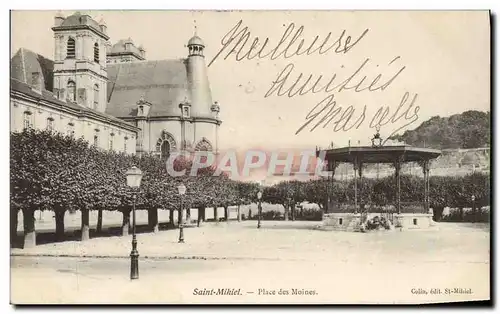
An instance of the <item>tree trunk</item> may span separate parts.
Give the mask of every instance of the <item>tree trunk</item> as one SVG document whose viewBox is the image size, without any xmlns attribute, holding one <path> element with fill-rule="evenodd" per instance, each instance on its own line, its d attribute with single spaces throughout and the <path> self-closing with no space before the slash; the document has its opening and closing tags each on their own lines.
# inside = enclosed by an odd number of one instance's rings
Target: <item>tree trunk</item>
<svg viewBox="0 0 500 314">
<path fill-rule="evenodd" d="M 60 241 L 64 239 L 65 228 L 64 221 L 66 210 L 61 208 L 57 208 L 55 212 L 56 233 L 56 239 Z"/>
<path fill-rule="evenodd" d="M 252 211 L 250 207 L 248 214 L 248 220 L 251 220 L 252 218 Z"/>
<path fill-rule="evenodd" d="M 201 223 L 201 221 L 203 218 L 203 207 L 198 207 L 198 215 L 197 219 L 198 221 L 196 222 L 196 226 L 199 227 Z"/>
<path fill-rule="evenodd" d="M 218 210 L 217 206 L 214 206 L 214 219 L 217 223 L 218 221 Z"/>
<path fill-rule="evenodd" d="M 237 212 L 237 216 L 238 222 L 241 222 L 241 211 L 240 206 L 242 205 L 238 204 Z"/>
<path fill-rule="evenodd" d="M 190 223 L 191 217 L 191 210 L 192 209 L 188 208 L 186 210 L 186 223 Z"/>
<path fill-rule="evenodd" d="M 285 210 L 284 211 L 284 220 L 287 221 L 289 220 L 289 209 L 288 205 L 284 205 Z"/>
<path fill-rule="evenodd" d="M 153 233 L 155 233 L 159 231 L 158 216 L 158 210 L 159 209 L 156 208 L 148 210 L 148 223 Z"/>
<path fill-rule="evenodd" d="M 97 224 L 96 229 L 96 233 L 100 233 L 102 232 L 103 220 L 103 210 L 104 209 L 100 208 L 98 210 Z"/>
<path fill-rule="evenodd" d="M 174 216 L 174 211 L 173 209 L 169 209 L 169 222 L 172 227 L 176 226 L 175 225 Z"/>
<path fill-rule="evenodd" d="M 440 207 L 436 208 L 433 208 L 433 217 L 434 221 L 438 222 L 441 221 L 444 208 Z"/>
<path fill-rule="evenodd" d="M 10 217 L 10 240 L 11 246 L 16 243 L 17 237 L 18 217 L 18 213 L 19 209 L 17 208 L 11 210 Z"/>
<path fill-rule="evenodd" d="M 229 220 L 229 217 L 228 206 L 225 206 L 224 209 L 224 220 L 227 221 Z"/>
<path fill-rule="evenodd" d="M 122 229 L 122 236 L 127 236 L 129 235 L 130 223 L 130 211 L 125 211 L 123 212 Z"/>
<path fill-rule="evenodd" d="M 30 209 L 23 209 L 23 214 L 24 236 L 24 244 L 23 248 L 31 248 L 36 246 L 36 241 L 35 220 L 35 215 L 34 210 Z"/>
<path fill-rule="evenodd" d="M 90 231 L 89 224 L 89 215 L 90 211 L 87 209 L 83 209 L 81 212 L 81 241 L 85 241 L 89 239 L 90 238 L 89 231 Z"/>
<path fill-rule="evenodd" d="M 292 204 L 291 206 L 290 204 L 291 210 L 292 221 L 295 221 L 296 217 L 295 216 L 295 204 Z"/>
</svg>

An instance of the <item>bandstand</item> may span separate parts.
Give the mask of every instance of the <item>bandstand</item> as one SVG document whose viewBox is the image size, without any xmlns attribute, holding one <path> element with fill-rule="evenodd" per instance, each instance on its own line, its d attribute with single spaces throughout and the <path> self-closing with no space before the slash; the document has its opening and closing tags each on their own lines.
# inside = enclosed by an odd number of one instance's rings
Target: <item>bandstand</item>
<svg viewBox="0 0 500 314">
<path fill-rule="evenodd" d="M 376 217 L 382 217 L 393 227 L 402 229 L 427 228 L 433 225 L 432 214 L 429 207 L 429 178 L 430 162 L 441 154 L 440 150 L 426 148 L 414 147 L 407 145 L 384 145 L 378 131 L 371 140 L 372 146 L 351 146 L 324 150 L 316 149 L 316 156 L 325 160 L 329 174 L 329 183 L 333 183 L 333 177 L 338 166 L 342 163 L 352 164 L 354 173 L 354 203 L 340 204 L 333 198 L 329 188 L 328 197 L 325 206 L 323 217 L 323 226 L 333 230 L 356 231 L 364 231 L 367 221 Z M 383 207 L 360 203 L 360 192 L 358 188 L 360 182 L 363 178 L 363 168 L 364 164 L 392 164 L 394 168 L 394 176 L 395 198 L 394 202 Z M 401 168 L 403 163 L 418 163 L 422 169 L 424 180 L 424 199 L 417 203 L 401 202 Z"/>
</svg>

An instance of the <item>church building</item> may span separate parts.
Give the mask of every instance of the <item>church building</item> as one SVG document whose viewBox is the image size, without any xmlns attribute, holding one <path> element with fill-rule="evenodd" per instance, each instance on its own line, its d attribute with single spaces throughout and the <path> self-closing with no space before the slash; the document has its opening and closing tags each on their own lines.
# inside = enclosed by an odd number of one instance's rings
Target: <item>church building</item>
<svg viewBox="0 0 500 314">
<path fill-rule="evenodd" d="M 132 154 L 151 153 L 166 159 L 174 151 L 211 151 L 217 154 L 219 150 L 218 134 L 221 123 L 219 116 L 220 107 L 212 98 L 204 56 L 204 42 L 196 34 L 188 42 L 187 58 L 148 61 L 144 47 L 137 47 L 130 38 L 121 40 L 111 45 L 104 20 L 98 22 L 85 13 L 77 12 L 67 18 L 58 13 L 54 19 L 54 53 L 53 60 L 22 47 L 11 59 L 11 132 L 21 131 L 25 128 L 46 129 L 82 138 L 99 148 Z"/>
</svg>

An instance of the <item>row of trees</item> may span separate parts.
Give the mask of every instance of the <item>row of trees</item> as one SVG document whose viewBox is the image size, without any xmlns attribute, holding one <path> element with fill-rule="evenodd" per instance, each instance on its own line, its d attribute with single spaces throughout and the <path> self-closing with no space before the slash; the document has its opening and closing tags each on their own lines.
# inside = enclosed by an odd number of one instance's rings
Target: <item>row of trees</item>
<svg viewBox="0 0 500 314">
<path fill-rule="evenodd" d="M 479 208 L 490 205 L 490 175 L 477 172 L 461 177 L 454 177 L 430 176 L 430 206 L 433 210 L 436 218 L 440 218 L 445 207 L 457 208 L 462 210 L 466 208 Z M 354 181 L 338 181 L 330 182 L 326 179 L 320 179 L 303 182 L 297 181 L 283 181 L 273 186 L 264 189 L 263 198 L 264 202 L 283 205 L 285 209 L 285 220 L 290 215 L 294 218 L 296 214 L 294 210 L 294 205 L 305 201 L 318 204 L 321 209 L 325 206 L 328 188 L 330 190 L 331 198 L 339 203 L 354 203 Z M 364 178 L 358 182 L 358 203 L 380 206 L 391 204 L 396 205 L 396 183 L 393 176 L 376 179 Z M 424 181 L 421 177 L 406 175 L 401 175 L 401 201 L 405 203 L 418 203 L 424 200 Z"/>
<path fill-rule="evenodd" d="M 34 210 L 50 210 L 55 213 L 57 234 L 62 236 L 64 232 L 64 215 L 69 210 L 80 210 L 82 214 L 82 240 L 89 239 L 89 210 L 99 210 L 97 229 L 98 233 L 102 227 L 102 210 L 119 211 L 123 214 L 123 233 L 128 234 L 132 204 L 132 193 L 126 185 L 125 172 L 133 165 L 138 166 L 144 173 L 140 189 L 137 193 L 136 208 L 148 210 L 151 230 L 158 230 L 158 208 L 170 210 L 170 221 L 174 221 L 172 212 L 178 208 L 179 200 L 177 186 L 182 182 L 188 188 L 184 200 L 185 208 L 198 208 L 199 219 L 205 220 L 205 207 L 224 207 L 226 218 L 229 206 L 256 203 L 259 184 L 233 181 L 224 175 L 214 176 L 214 168 L 199 169 L 196 177 L 190 176 L 173 177 L 168 174 L 164 161 L 151 155 L 134 156 L 99 150 L 88 145 L 86 141 L 44 131 L 27 130 L 20 133 L 11 133 L 10 177 L 11 191 L 11 238 L 15 237 L 17 229 L 17 212 L 22 209 L 24 220 L 25 246 L 35 245 Z M 305 201 L 318 204 L 323 209 L 328 191 L 338 203 L 349 203 L 354 201 L 354 187 L 352 181 L 330 182 L 326 179 L 305 181 L 283 181 L 275 185 L 263 188 L 262 202 L 284 205 L 285 219 L 296 218 L 295 205 Z M 471 196 L 475 197 L 475 206 L 487 206 L 490 201 L 490 180 L 488 175 L 475 173 L 464 177 L 431 177 L 430 188 L 430 206 L 439 212 L 446 206 L 460 208 L 471 207 Z M 395 184 L 393 176 L 376 180 L 364 178 L 358 186 L 360 203 L 380 205 L 395 204 Z M 419 202 L 423 200 L 424 187 L 422 177 L 401 176 L 401 201 L 406 202 Z M 173 168 L 178 171 L 185 169 L 189 174 L 192 164 L 186 159 L 177 159 Z"/>
<path fill-rule="evenodd" d="M 69 210 L 80 210 L 82 214 L 82 240 L 89 239 L 89 211 L 99 210 L 97 230 L 102 229 L 102 210 L 123 212 L 123 233 L 128 234 L 133 193 L 126 184 L 125 172 L 133 165 L 138 166 L 143 172 L 143 176 L 141 186 L 137 193 L 136 205 L 138 209 L 147 209 L 150 227 L 154 230 L 158 228 L 158 208 L 167 209 L 177 209 L 179 205 L 179 196 L 176 187 L 182 182 L 188 189 L 183 199 L 186 208 L 198 208 L 204 218 L 205 207 L 223 207 L 227 210 L 228 206 L 255 202 L 258 188 L 257 184 L 230 181 L 226 175 L 213 176 L 215 169 L 211 168 L 199 169 L 196 177 L 189 176 L 173 177 L 168 175 L 165 162 L 151 155 L 133 156 L 120 153 L 99 150 L 88 145 L 84 140 L 45 131 L 26 130 L 21 133 L 11 133 L 10 177 L 11 191 L 11 235 L 13 239 L 17 229 L 17 212 L 22 209 L 24 220 L 25 246 L 33 246 L 36 242 L 36 234 L 34 228 L 35 219 L 34 214 L 35 210 L 50 210 L 55 213 L 56 233 L 62 236 L 64 232 L 64 215 Z M 186 170 L 189 175 L 192 163 L 185 159 L 177 159 L 173 166 L 176 171 Z M 171 211 L 171 221 L 173 221 L 173 211 Z"/>
</svg>

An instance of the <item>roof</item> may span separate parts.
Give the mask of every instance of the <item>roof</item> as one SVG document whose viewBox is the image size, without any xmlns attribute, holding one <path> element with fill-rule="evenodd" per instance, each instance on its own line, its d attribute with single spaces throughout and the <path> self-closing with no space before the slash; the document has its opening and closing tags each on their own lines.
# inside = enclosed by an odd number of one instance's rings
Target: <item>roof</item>
<svg viewBox="0 0 500 314">
<path fill-rule="evenodd" d="M 402 157 L 404 162 L 412 162 L 424 160 L 434 159 L 441 155 L 441 151 L 435 149 L 415 147 L 405 145 L 401 146 L 383 146 L 379 147 L 365 146 L 358 146 L 338 148 L 325 150 L 326 154 L 325 159 L 332 161 L 352 163 L 357 157 L 359 162 L 368 163 L 389 163 L 394 161 L 398 157 Z M 316 154 L 320 154 L 318 150 Z"/>
<path fill-rule="evenodd" d="M 58 30 L 75 29 L 84 27 L 93 30 L 94 32 L 107 39 L 110 38 L 102 31 L 100 26 L 98 22 L 93 19 L 90 15 L 79 13 L 81 12 L 77 12 L 71 15 L 64 19 L 60 26 L 56 26 L 51 29 Z"/>
<path fill-rule="evenodd" d="M 11 91 L 19 92 L 35 98 L 44 100 L 58 106 L 68 108 L 69 110 L 78 111 L 78 114 L 90 115 L 125 126 L 134 128 L 136 127 L 107 113 L 100 112 L 89 108 L 84 107 L 72 102 L 67 101 L 62 101 L 56 98 L 53 93 L 53 73 L 54 63 L 53 61 L 31 51 L 21 47 L 11 60 L 11 74 L 10 85 Z M 42 73 L 43 88 L 41 93 L 34 91 L 31 87 L 31 76 L 33 72 L 38 72 Z"/>
<path fill-rule="evenodd" d="M 188 42 L 188 46 L 191 45 L 196 45 L 205 46 L 203 40 L 199 37 L 196 35 L 192 37 Z"/>
<path fill-rule="evenodd" d="M 42 74 L 42 86 L 48 91 L 53 91 L 53 75 L 54 63 L 53 61 L 31 51 L 27 49 L 20 48 L 11 60 L 11 77 L 21 82 L 31 85 L 31 77 L 33 72 L 38 72 Z"/>
<path fill-rule="evenodd" d="M 161 116 L 180 116 L 178 105 L 188 97 L 187 69 L 186 68 L 185 59 L 178 59 L 174 60 L 163 60 L 140 62 L 107 64 L 108 82 L 108 104 L 106 112 L 117 117 L 128 117 L 135 116 L 136 110 L 136 104 L 142 96 L 145 101 L 152 104 L 149 114 L 150 117 Z"/>
<path fill-rule="evenodd" d="M 136 55 L 139 59 L 144 60 L 144 59 L 141 54 L 141 52 L 139 48 L 135 46 L 131 39 L 124 39 L 120 40 L 112 46 L 109 52 L 107 52 L 107 55 L 115 55 L 128 54 L 132 54 Z M 130 43 L 131 45 L 129 50 L 126 49 L 126 43 Z"/>
</svg>

